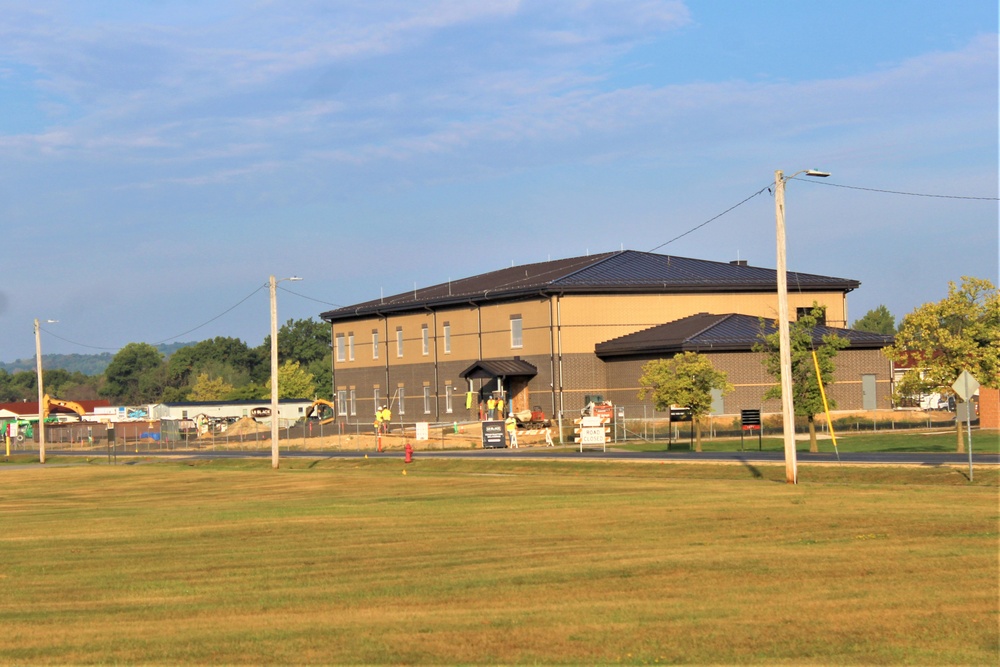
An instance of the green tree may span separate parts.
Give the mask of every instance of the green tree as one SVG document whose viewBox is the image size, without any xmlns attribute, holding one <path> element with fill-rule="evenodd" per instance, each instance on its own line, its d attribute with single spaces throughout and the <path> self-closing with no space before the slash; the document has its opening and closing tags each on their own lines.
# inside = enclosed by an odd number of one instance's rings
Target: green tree
<svg viewBox="0 0 1000 667">
<path fill-rule="evenodd" d="M 315 394 L 314 377 L 303 368 L 298 361 L 287 361 L 278 368 L 278 398 L 313 398 Z M 265 386 L 270 397 L 271 384 L 270 378 Z"/>
<path fill-rule="evenodd" d="M 654 360 L 644 364 L 639 382 L 642 388 L 639 393 L 640 400 L 652 395 L 655 408 L 661 411 L 669 410 L 672 404 L 690 408 L 696 436 L 696 451 L 702 451 L 701 436 L 701 419 L 710 412 L 712 403 L 712 390 L 716 389 L 726 393 L 732 390 L 732 385 L 728 383 L 726 373 L 715 370 L 707 356 L 691 352 L 684 352 L 669 359 Z"/>
<path fill-rule="evenodd" d="M 190 386 L 200 373 L 206 372 L 211 376 L 221 377 L 231 384 L 236 386 L 247 383 L 258 372 L 263 360 L 259 354 L 249 348 L 241 339 L 228 337 L 217 337 L 179 349 L 171 355 L 167 363 L 171 384 L 177 387 Z"/>
<path fill-rule="evenodd" d="M 105 383 L 101 390 L 102 395 L 127 404 L 153 403 L 159 401 L 166 383 L 167 377 L 163 356 L 154 346 L 144 343 L 129 343 L 115 355 L 105 372 Z"/>
<path fill-rule="evenodd" d="M 881 304 L 876 308 L 868 311 L 864 316 L 853 323 L 852 328 L 856 330 L 886 335 L 894 335 L 896 331 L 895 319 L 886 306 Z"/>
<path fill-rule="evenodd" d="M 215 401 L 227 399 L 229 395 L 235 388 L 220 377 L 210 377 L 208 373 L 201 373 L 197 378 L 189 394 L 189 400 L 196 401 Z"/>
<path fill-rule="evenodd" d="M 278 350 L 279 360 L 283 363 L 289 361 L 298 361 L 302 366 L 307 367 L 313 363 L 324 359 L 332 350 L 332 326 L 328 322 L 305 319 L 294 320 L 290 319 L 278 330 Z M 268 335 L 259 349 L 264 353 L 266 359 L 270 360 L 270 335 Z"/>
<path fill-rule="evenodd" d="M 313 375 L 317 393 L 315 397 L 329 400 L 333 400 L 332 375 L 332 351 L 327 353 L 323 359 L 310 363 L 307 368 L 308 372 Z"/>
<path fill-rule="evenodd" d="M 961 287 L 949 281 L 948 294 L 942 301 L 924 304 L 903 318 L 893 346 L 887 349 L 887 354 L 895 363 L 913 365 L 902 377 L 896 388 L 896 398 L 931 392 L 953 394 L 951 386 L 963 369 L 968 370 L 982 385 L 993 388 L 1000 386 L 1000 298 L 996 287 L 988 280 L 962 276 Z M 961 421 L 956 419 L 957 451 L 964 452 Z"/>
<path fill-rule="evenodd" d="M 848 346 L 848 340 L 834 333 L 829 333 L 818 336 L 817 324 L 823 316 L 823 309 L 814 302 L 812 311 L 791 324 L 789 332 L 793 402 L 795 415 L 806 417 L 810 436 L 810 452 L 818 452 L 815 423 L 815 415 L 823 411 L 822 395 L 817 379 L 813 351 L 815 351 L 824 387 L 832 386 L 835 369 L 833 359 L 840 350 Z M 754 351 L 764 353 L 762 361 L 770 375 L 780 382 L 766 391 L 765 398 L 781 398 L 779 332 L 764 334 L 764 321 L 761 321 L 761 340 L 753 346 Z M 831 410 L 837 405 L 831 398 L 828 403 Z"/>
<path fill-rule="evenodd" d="M 35 371 L 18 371 L 11 374 L 4 370 L 0 374 L 0 402 L 14 402 L 26 400 L 37 401 L 37 377 Z"/>
</svg>

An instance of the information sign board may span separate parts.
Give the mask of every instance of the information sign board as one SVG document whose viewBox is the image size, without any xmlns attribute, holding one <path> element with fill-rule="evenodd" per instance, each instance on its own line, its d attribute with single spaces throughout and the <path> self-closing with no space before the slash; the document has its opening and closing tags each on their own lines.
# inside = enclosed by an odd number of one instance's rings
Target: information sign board
<svg viewBox="0 0 1000 667">
<path fill-rule="evenodd" d="M 484 421 L 482 424 L 482 438 L 483 448 L 502 448 L 506 447 L 505 427 L 505 421 Z"/>
</svg>

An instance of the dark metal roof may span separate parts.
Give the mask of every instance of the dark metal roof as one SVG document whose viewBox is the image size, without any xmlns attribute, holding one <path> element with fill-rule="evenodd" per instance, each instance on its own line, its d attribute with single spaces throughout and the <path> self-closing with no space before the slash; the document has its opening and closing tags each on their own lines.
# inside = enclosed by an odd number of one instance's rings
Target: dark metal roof
<svg viewBox="0 0 1000 667">
<path fill-rule="evenodd" d="M 491 379 L 497 377 L 525 376 L 534 377 L 537 373 L 537 367 L 525 361 L 516 359 L 495 359 L 481 360 L 474 363 L 459 374 L 461 378 L 466 379 L 474 378 Z"/>
<path fill-rule="evenodd" d="M 717 351 L 750 351 L 755 343 L 760 342 L 762 334 L 769 335 L 778 330 L 774 320 L 763 320 L 752 316 L 733 314 L 716 315 L 701 313 L 597 344 L 594 349 L 597 356 L 603 358 L 632 356 L 671 355 L 686 351 L 706 352 Z M 824 326 L 816 326 L 811 333 L 815 344 L 820 344 L 824 335 L 835 334 L 847 339 L 851 349 L 880 349 L 893 343 L 893 337 L 861 331 Z"/>
<path fill-rule="evenodd" d="M 516 266 L 332 310 L 321 314 L 322 319 L 330 322 L 368 316 L 406 312 L 465 304 L 477 304 L 535 296 L 546 298 L 552 295 L 569 293 L 586 294 L 642 293 L 743 292 L 777 291 L 776 270 L 739 264 L 693 259 L 630 250 Z M 801 292 L 834 290 L 848 292 L 861 286 L 856 280 L 792 272 L 787 272 L 788 290 Z"/>
</svg>

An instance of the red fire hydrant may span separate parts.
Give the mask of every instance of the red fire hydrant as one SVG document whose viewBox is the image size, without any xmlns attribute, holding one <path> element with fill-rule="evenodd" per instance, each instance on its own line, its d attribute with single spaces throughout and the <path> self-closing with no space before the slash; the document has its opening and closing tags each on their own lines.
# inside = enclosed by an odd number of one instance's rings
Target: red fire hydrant
<svg viewBox="0 0 1000 667">
<path fill-rule="evenodd" d="M 406 443 L 404 447 L 405 456 L 404 461 L 406 463 L 412 462 L 413 449 L 410 443 Z"/>
</svg>

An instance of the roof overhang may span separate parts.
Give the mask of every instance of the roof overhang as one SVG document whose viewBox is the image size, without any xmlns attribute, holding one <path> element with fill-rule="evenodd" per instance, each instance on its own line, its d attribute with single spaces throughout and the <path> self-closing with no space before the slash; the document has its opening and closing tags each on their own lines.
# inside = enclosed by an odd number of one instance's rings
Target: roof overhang
<svg viewBox="0 0 1000 667">
<path fill-rule="evenodd" d="M 479 360 L 471 365 L 459 374 L 463 379 L 492 379 L 498 377 L 534 377 L 537 373 L 537 367 L 518 358 L 512 359 L 497 359 Z"/>
</svg>

